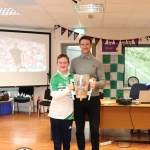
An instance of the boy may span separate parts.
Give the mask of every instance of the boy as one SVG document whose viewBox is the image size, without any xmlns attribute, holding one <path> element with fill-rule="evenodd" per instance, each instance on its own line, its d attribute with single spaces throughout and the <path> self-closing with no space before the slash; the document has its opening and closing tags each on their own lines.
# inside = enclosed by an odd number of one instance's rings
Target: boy
<svg viewBox="0 0 150 150">
<path fill-rule="evenodd" d="M 73 84 L 70 82 L 73 81 L 73 75 L 68 73 L 69 60 L 68 56 L 64 54 L 60 54 L 57 58 L 57 66 L 58 70 L 56 74 L 53 76 L 52 77 L 50 81 L 51 94 L 52 98 L 53 96 L 49 111 L 50 120 L 51 124 L 52 137 L 54 144 L 54 150 L 61 150 L 61 145 L 63 142 L 63 150 L 70 150 L 71 133 L 72 129 L 72 122 L 74 118 L 73 105 L 73 100 L 71 96 L 71 90 L 75 89 L 74 88 Z"/>
</svg>

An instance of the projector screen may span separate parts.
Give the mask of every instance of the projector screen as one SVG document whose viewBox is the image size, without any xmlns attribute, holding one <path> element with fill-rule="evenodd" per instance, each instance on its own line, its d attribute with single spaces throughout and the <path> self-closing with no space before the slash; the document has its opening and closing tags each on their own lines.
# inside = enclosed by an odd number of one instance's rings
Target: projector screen
<svg viewBox="0 0 150 150">
<path fill-rule="evenodd" d="M 4 87 L 15 86 L 34 86 L 47 85 L 47 73 L 50 73 L 51 67 L 50 69 L 51 55 L 51 35 L 50 33 L 42 32 L 20 31 L 8 30 L 0 30 L 0 86 Z"/>
</svg>

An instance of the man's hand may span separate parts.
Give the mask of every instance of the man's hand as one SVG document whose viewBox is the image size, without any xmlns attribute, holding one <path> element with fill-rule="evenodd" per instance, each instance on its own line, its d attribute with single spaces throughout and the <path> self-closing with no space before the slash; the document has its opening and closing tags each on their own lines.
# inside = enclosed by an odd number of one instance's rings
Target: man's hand
<svg viewBox="0 0 150 150">
<path fill-rule="evenodd" d="M 90 87 L 91 89 L 95 89 L 96 85 L 96 81 L 95 78 L 91 78 L 89 82 L 90 82 Z"/>
</svg>

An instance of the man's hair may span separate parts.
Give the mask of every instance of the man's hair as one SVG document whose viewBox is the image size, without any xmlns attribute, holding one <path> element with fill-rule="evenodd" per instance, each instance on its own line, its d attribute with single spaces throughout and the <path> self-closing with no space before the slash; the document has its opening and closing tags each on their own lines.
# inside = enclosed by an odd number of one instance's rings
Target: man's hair
<svg viewBox="0 0 150 150">
<path fill-rule="evenodd" d="M 92 44 L 92 40 L 91 37 L 87 36 L 82 36 L 79 40 L 79 44 L 80 44 L 81 40 L 86 39 L 84 40 L 89 40 L 90 42 L 90 44 Z"/>
<path fill-rule="evenodd" d="M 61 54 L 57 56 L 57 61 L 58 63 L 58 59 L 63 58 L 61 57 L 65 57 L 68 61 L 69 64 L 70 62 L 69 61 L 69 57 L 65 54 Z"/>
</svg>

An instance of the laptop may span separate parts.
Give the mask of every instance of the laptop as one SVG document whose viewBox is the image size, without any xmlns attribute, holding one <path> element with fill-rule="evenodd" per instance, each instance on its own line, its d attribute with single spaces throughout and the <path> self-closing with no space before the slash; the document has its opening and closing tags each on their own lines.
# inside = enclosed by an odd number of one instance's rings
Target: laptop
<svg viewBox="0 0 150 150">
<path fill-rule="evenodd" d="M 139 94 L 139 102 L 142 104 L 150 104 L 150 90 L 141 90 Z"/>
</svg>

